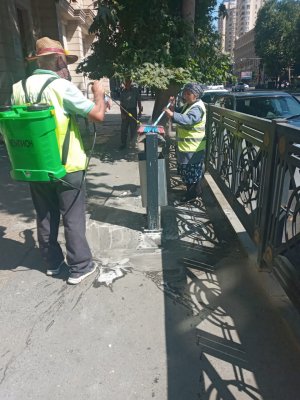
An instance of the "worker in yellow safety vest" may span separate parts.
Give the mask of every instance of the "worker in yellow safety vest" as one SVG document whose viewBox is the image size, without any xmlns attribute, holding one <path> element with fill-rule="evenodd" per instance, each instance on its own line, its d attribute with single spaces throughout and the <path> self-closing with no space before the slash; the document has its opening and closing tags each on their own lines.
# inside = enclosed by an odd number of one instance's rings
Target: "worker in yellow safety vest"
<svg viewBox="0 0 300 400">
<path fill-rule="evenodd" d="M 62 179 L 48 182 L 30 182 L 30 190 L 37 217 L 37 236 L 42 257 L 46 265 L 46 273 L 50 276 L 59 275 L 64 268 L 69 268 L 68 284 L 77 284 L 95 271 L 97 266 L 93 259 L 86 237 L 85 198 L 85 191 L 84 178 L 87 165 L 87 159 L 76 120 L 75 115 L 87 117 L 94 122 L 104 121 L 105 111 L 105 93 L 99 81 L 94 82 L 92 89 L 94 97 L 94 102 L 86 98 L 82 93 L 70 80 L 70 75 L 67 65 L 76 62 L 79 57 L 70 54 L 63 48 L 60 42 L 46 37 L 37 40 L 35 54 L 27 58 L 28 62 L 37 61 L 38 67 L 29 78 L 13 84 L 12 103 L 17 105 L 27 103 L 35 103 L 39 97 L 41 102 L 54 106 L 56 127 L 56 135 L 62 163 L 65 167 L 67 173 Z M 58 241 L 59 222 L 62 217 L 64 228 L 66 255 L 63 251 Z M 47 148 L 44 154 L 39 155 L 43 157 L 47 156 Z"/>
<path fill-rule="evenodd" d="M 206 112 L 204 104 L 200 98 L 202 94 L 202 89 L 200 85 L 196 83 L 187 83 L 182 90 L 182 94 L 185 104 L 178 109 L 173 107 L 165 109 L 166 114 L 176 123 L 176 143 L 177 171 L 186 187 L 186 192 L 181 201 L 185 202 L 195 200 L 201 193 L 201 182 L 204 172 L 204 166 L 206 142 L 205 132 Z M 170 97 L 171 104 L 174 104 L 174 97 Z"/>
</svg>

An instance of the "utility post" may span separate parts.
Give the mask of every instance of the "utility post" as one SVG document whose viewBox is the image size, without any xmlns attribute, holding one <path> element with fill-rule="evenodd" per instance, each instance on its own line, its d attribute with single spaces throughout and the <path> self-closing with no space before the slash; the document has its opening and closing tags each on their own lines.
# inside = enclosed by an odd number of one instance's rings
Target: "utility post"
<svg viewBox="0 0 300 400">
<path fill-rule="evenodd" d="M 147 229 L 150 231 L 158 231 L 160 228 L 159 207 L 158 202 L 158 160 L 157 156 L 158 142 L 157 133 L 153 132 L 148 132 L 146 135 L 146 140 L 145 144 L 146 150 L 146 164 L 147 186 Z"/>
</svg>

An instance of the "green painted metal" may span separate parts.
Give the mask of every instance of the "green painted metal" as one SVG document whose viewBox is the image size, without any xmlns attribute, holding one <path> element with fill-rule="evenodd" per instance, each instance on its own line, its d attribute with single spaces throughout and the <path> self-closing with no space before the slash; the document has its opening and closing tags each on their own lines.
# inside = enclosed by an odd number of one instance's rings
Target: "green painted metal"
<svg viewBox="0 0 300 400">
<path fill-rule="evenodd" d="M 207 149 L 206 169 L 213 177 L 224 195 L 257 247 L 257 262 L 259 266 L 273 268 L 281 284 L 294 303 L 300 306 L 300 265 L 299 261 L 300 247 L 300 129 L 284 120 L 268 120 L 215 106 L 209 104 L 206 132 L 208 138 Z"/>
<path fill-rule="evenodd" d="M 54 108 L 46 104 L 37 104 L 29 106 L 25 105 L 0 107 L 0 132 L 3 134 L 12 167 L 11 172 L 11 176 L 14 180 L 21 181 L 49 181 L 62 178 L 66 173 L 65 167 L 62 165 L 56 135 L 56 125 L 54 117 Z"/>
</svg>

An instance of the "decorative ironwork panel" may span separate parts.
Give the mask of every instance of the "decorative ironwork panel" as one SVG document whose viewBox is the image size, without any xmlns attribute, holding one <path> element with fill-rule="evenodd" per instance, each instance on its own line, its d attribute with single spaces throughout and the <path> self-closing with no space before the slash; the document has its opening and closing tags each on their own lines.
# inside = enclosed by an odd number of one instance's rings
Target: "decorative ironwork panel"
<svg viewBox="0 0 300 400">
<path fill-rule="evenodd" d="M 279 120 L 270 121 L 214 106 L 209 105 L 208 112 L 207 134 L 208 138 L 207 155 L 207 169 L 211 174 L 257 246 L 259 265 L 266 263 L 270 266 L 275 266 L 274 271 L 279 281 L 294 303 L 300 305 L 300 169 L 300 129 Z"/>
<path fill-rule="evenodd" d="M 274 194 L 272 206 L 272 214 L 270 219 L 268 237 L 269 239 L 268 244 L 272 252 L 272 258 L 280 254 L 285 256 L 296 266 L 300 269 L 299 255 L 300 253 L 300 128 L 293 128 L 289 125 L 285 124 L 277 124 L 277 141 L 278 145 L 274 162 L 275 176 L 273 191 Z"/>
<path fill-rule="evenodd" d="M 225 195 L 251 236 L 253 237 L 256 227 L 260 225 L 258 218 L 262 216 L 261 208 L 264 200 L 260 198 L 260 188 L 267 166 L 266 159 L 269 156 L 270 144 L 265 138 L 265 133 L 268 138 L 272 129 L 272 123 L 268 121 L 236 112 L 224 109 L 214 106 L 209 106 L 208 128 L 207 126 L 209 139 L 207 163 L 207 167 L 222 189 Z"/>
</svg>

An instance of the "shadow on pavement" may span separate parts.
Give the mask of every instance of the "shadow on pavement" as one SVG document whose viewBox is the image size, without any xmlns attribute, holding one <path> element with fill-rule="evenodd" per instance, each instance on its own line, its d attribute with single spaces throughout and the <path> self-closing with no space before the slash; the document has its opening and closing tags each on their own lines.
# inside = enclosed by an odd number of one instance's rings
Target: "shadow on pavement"
<svg viewBox="0 0 300 400">
<path fill-rule="evenodd" d="M 16 240 L 6 237 L 6 227 L 0 226 L 0 252 L 1 256 L 0 261 L 0 270 L 7 270 L 15 272 L 23 271 L 27 269 L 33 269 L 41 271 L 44 271 L 38 248 L 36 246 L 35 240 L 33 236 L 33 230 L 29 229 L 25 229 L 20 235 L 21 236 L 20 241 Z"/>
<path fill-rule="evenodd" d="M 34 213 L 28 184 L 23 182 L 16 182 L 11 179 L 9 174 L 10 168 L 10 164 L 5 145 L 0 142 L 0 180 L 1 184 L 0 205 L 0 212 L 4 212 L 10 215 L 18 215 L 21 217 L 25 218 L 26 222 L 34 221 Z"/>
<path fill-rule="evenodd" d="M 169 190 L 170 206 L 163 208 L 163 270 L 161 278 L 165 295 L 165 322 L 168 368 L 168 400 L 197 399 L 252 399 L 281 400 L 287 398 L 297 398 L 299 389 L 297 378 L 300 370 L 299 347 L 295 350 L 290 331 L 279 318 L 267 295 L 260 288 L 258 284 L 259 271 L 249 268 L 248 262 L 240 247 L 234 232 L 224 217 L 223 212 L 210 191 L 209 187 L 204 187 L 202 198 L 196 202 L 180 206 L 174 206 L 174 200 L 180 197 L 181 184 L 176 175 L 174 156 L 171 147 L 170 155 L 170 186 Z"/>
<path fill-rule="evenodd" d="M 259 272 L 250 268 L 247 258 L 239 246 L 235 233 L 229 225 L 209 188 L 205 186 L 202 198 L 196 202 L 183 206 L 175 205 L 175 201 L 182 193 L 182 185 L 176 173 L 176 163 L 171 145 L 168 159 L 169 205 L 162 208 L 163 243 L 162 248 L 162 271 L 147 271 L 146 275 L 164 293 L 165 303 L 165 321 L 168 399 L 173 400 L 248 399 L 281 400 L 287 398 L 297 398 L 299 390 L 297 379 L 300 369 L 299 347 L 295 352 L 294 344 L 288 329 L 279 318 L 267 295 L 259 288 L 258 279 Z M 104 199 L 102 204 L 94 208 L 93 219 L 137 230 L 142 230 L 144 216 L 135 210 L 119 209 L 120 204 L 107 206 Z M 96 145 L 95 157 L 105 163 L 126 162 L 137 162 L 136 151 L 118 151 L 119 135 L 117 129 L 113 128 L 111 132 L 106 132 L 106 140 Z M 99 188 L 92 184 L 92 173 L 88 183 L 89 193 L 93 196 L 102 195 L 105 200 L 109 190 L 109 199 L 119 198 L 122 191 L 127 192 L 126 196 L 133 201 L 138 196 L 137 185 L 118 185 L 112 180 Z M 111 116 L 112 127 L 117 117 Z"/>
</svg>

